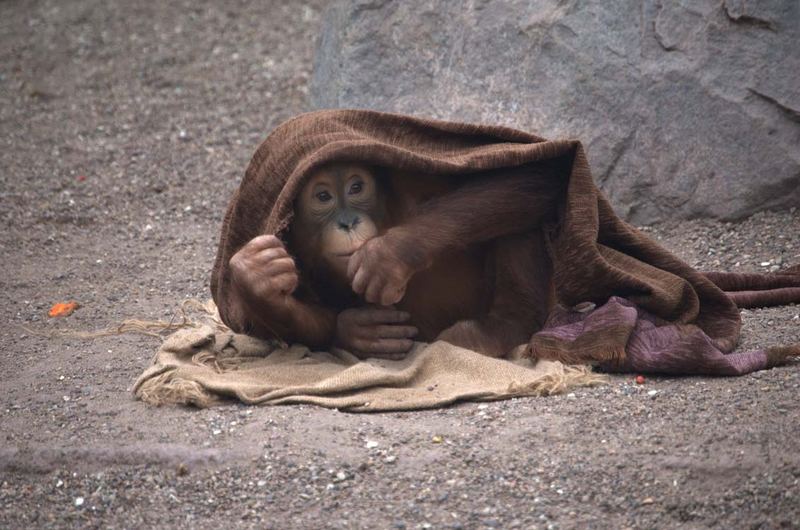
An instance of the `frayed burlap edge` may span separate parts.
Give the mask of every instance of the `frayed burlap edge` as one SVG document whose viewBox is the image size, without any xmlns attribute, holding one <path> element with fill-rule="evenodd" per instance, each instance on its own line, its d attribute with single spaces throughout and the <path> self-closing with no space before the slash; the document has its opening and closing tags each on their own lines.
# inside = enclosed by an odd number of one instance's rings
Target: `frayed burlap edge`
<svg viewBox="0 0 800 530">
<path fill-rule="evenodd" d="M 562 364 L 559 372 L 546 375 L 534 384 L 521 386 L 510 385 L 508 391 L 510 396 L 546 396 L 559 394 L 578 386 L 595 386 L 603 384 L 608 384 L 609 380 L 608 376 L 593 372 L 589 365 L 570 365 Z"/>
<path fill-rule="evenodd" d="M 148 404 L 158 406 L 171 404 L 180 405 L 192 405 L 203 409 L 222 402 L 220 397 L 209 392 L 198 382 L 177 377 L 175 368 L 153 366 L 163 371 L 155 374 L 146 372 L 137 380 L 133 390 L 135 397 Z"/>
<path fill-rule="evenodd" d="M 152 406 L 173 405 L 188 405 L 200 408 L 206 408 L 224 403 L 224 398 L 208 391 L 198 382 L 178 377 L 176 368 L 153 366 L 162 373 L 144 373 L 139 379 L 134 389 L 135 397 Z M 475 397 L 469 401 L 497 401 L 520 397 L 544 397 L 563 393 L 573 388 L 595 386 L 608 383 L 608 377 L 591 371 L 590 367 L 578 365 L 574 366 L 563 365 L 562 370 L 557 373 L 549 374 L 534 384 L 524 385 L 509 385 L 506 394 L 487 397 Z M 371 409 L 367 406 L 346 409 L 353 412 L 383 411 L 383 409 Z M 296 401 L 294 397 L 287 401 L 274 403 L 274 405 L 289 404 Z M 312 396 L 307 399 L 299 402 L 312 404 L 316 401 Z M 439 404 L 437 408 L 445 405 Z"/>
</svg>

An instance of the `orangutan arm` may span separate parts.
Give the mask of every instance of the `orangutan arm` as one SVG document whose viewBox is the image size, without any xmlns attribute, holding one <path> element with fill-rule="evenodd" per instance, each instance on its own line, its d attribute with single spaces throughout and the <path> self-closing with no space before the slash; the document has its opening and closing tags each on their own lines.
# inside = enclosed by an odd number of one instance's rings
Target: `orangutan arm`
<svg viewBox="0 0 800 530">
<path fill-rule="evenodd" d="M 299 342 L 311 348 L 323 349 L 333 345 L 346 349 L 361 358 L 378 357 L 393 359 L 402 358 L 413 344 L 412 338 L 417 332 L 416 328 L 405 324 L 411 316 L 405 312 L 384 308 L 351 308 L 338 313 L 318 305 L 302 301 L 292 294 L 298 286 L 297 269 L 280 241 L 275 236 L 258 236 L 245 245 L 230 261 L 233 288 L 229 295 L 229 309 L 226 315 L 226 322 L 235 331 L 263 338 L 278 338 L 288 343 Z"/>
<path fill-rule="evenodd" d="M 384 236 L 411 267 L 418 270 L 429 267 L 433 260 L 444 252 L 463 249 L 472 244 L 491 240 L 511 234 L 527 232 L 539 224 L 548 206 L 552 204 L 553 188 L 551 183 L 549 187 L 540 180 L 526 175 L 508 176 L 473 181 L 450 192 L 420 204 L 408 216 L 406 221 L 390 229 Z"/>
<path fill-rule="evenodd" d="M 233 330 L 264 338 L 278 338 L 288 343 L 300 342 L 312 348 L 329 346 L 333 339 L 336 327 L 336 313 L 329 309 L 299 300 L 292 294 L 298 286 L 298 276 L 296 266 L 279 239 L 271 235 L 262 235 L 251 240 L 231 258 L 230 263 L 232 289 L 229 295 L 229 309 L 226 320 Z"/>
<path fill-rule="evenodd" d="M 348 274 L 355 292 L 363 295 L 367 301 L 384 305 L 394 304 L 403 298 L 407 284 L 413 274 L 430 266 L 443 252 L 462 249 L 472 244 L 491 240 L 510 234 L 528 232 L 540 223 L 557 190 L 551 183 L 525 175 L 515 175 L 474 181 L 419 205 L 405 217 L 406 221 L 390 229 L 383 235 L 372 239 L 362 246 L 351 258 L 348 265 Z"/>
</svg>

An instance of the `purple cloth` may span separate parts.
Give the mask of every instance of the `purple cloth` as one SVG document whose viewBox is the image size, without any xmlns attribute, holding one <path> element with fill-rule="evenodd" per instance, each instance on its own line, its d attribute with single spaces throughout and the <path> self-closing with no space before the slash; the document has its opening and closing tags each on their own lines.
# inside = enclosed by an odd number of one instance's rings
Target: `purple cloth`
<svg viewBox="0 0 800 530">
<path fill-rule="evenodd" d="M 748 352 L 724 353 L 697 325 L 668 323 L 645 311 L 626 299 L 614 296 L 601 306 L 585 312 L 574 311 L 560 306 L 552 311 L 543 329 L 533 336 L 532 345 L 534 353 L 557 350 L 567 351 L 580 350 L 581 355 L 595 360 L 598 368 L 612 372 L 633 372 L 681 375 L 720 375 L 727 376 L 740 375 L 767 368 L 767 354 L 764 349 Z M 613 352 L 592 351 L 591 336 L 617 336 L 624 351 L 609 355 Z"/>
</svg>

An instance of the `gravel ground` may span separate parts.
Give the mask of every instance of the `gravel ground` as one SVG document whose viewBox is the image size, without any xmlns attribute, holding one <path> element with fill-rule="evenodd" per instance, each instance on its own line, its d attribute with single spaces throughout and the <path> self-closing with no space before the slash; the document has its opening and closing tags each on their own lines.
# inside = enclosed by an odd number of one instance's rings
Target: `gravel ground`
<svg viewBox="0 0 800 530">
<path fill-rule="evenodd" d="M 99 329 L 127 317 L 169 318 L 182 299 L 208 296 L 207 282 L 224 207 L 257 144 L 277 123 L 307 108 L 307 87 L 315 35 L 324 2 L 131 2 L 123 0 L 0 1 L 0 264 L 3 268 L 0 341 L 0 528 L 71 527 L 448 528 L 799 528 L 800 515 L 800 363 L 735 379 L 653 377 L 637 386 L 630 377 L 610 376 L 609 384 L 551 398 L 525 399 L 412 413 L 358 415 L 304 406 L 257 408 L 230 405 L 208 410 L 148 407 L 131 399 L 130 384 L 149 363 L 157 341 L 136 335 L 86 340 L 40 336 L 56 329 Z M 737 224 L 701 220 L 647 227 L 646 231 L 692 264 L 705 269 L 761 271 L 800 261 L 800 213 L 764 213 Z M 800 340 L 800 306 L 744 311 L 743 348 Z M 46 311 L 54 301 L 76 299 L 83 307 L 67 319 L 47 319 Z"/>
</svg>

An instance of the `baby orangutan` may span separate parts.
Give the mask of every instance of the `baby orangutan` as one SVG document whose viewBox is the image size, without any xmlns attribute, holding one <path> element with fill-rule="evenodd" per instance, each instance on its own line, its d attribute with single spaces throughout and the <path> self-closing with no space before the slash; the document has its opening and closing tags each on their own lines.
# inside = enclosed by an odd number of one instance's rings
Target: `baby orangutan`
<svg viewBox="0 0 800 530">
<path fill-rule="evenodd" d="M 247 316 L 249 334 L 305 344 L 312 348 L 341 347 L 361 357 L 401 358 L 411 349 L 414 339 L 424 341 L 443 340 L 493 356 L 503 356 L 527 341 L 541 326 L 548 307 L 550 275 L 540 227 L 553 188 L 547 185 L 548 168 L 526 169 L 504 174 L 449 179 L 434 176 L 393 178 L 358 163 L 334 163 L 312 172 L 295 201 L 295 215 L 288 233 L 289 251 L 275 235 L 260 235 L 249 242 L 230 259 L 237 312 Z"/>
</svg>

